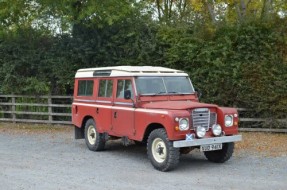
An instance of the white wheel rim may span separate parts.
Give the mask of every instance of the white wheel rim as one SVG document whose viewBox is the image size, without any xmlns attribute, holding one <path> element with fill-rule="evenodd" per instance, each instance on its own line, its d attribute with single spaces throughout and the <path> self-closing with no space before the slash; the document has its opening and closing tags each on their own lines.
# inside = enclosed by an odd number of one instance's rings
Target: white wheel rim
<svg viewBox="0 0 287 190">
<path fill-rule="evenodd" d="M 165 161 L 167 155 L 166 150 L 166 146 L 163 140 L 159 138 L 156 138 L 152 143 L 152 154 L 154 159 L 159 163 L 161 163 Z"/>
<path fill-rule="evenodd" d="M 92 125 L 91 124 L 88 128 L 88 135 L 87 133 L 89 143 L 92 145 L 94 145 L 96 143 L 96 139 L 97 137 L 95 127 Z"/>
</svg>

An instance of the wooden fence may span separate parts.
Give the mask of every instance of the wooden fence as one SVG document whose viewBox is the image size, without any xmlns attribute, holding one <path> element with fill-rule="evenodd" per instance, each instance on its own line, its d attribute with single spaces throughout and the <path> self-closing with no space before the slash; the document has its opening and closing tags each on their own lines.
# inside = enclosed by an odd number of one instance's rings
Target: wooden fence
<svg viewBox="0 0 287 190">
<path fill-rule="evenodd" d="M 71 112 L 72 96 L 34 96 L 12 95 L 0 95 L 0 121 L 12 122 L 14 123 L 19 122 L 36 123 L 59 124 L 71 124 Z M 287 132 L 287 128 L 286 128 L 287 123 L 286 119 L 277 120 L 278 122 L 286 124 L 285 127 L 277 129 L 267 128 L 260 128 L 248 127 L 240 128 L 241 131 L 250 131 L 283 132 Z M 267 118 L 248 118 L 240 117 L 240 123 L 251 122 L 266 122 L 271 121 Z M 249 110 L 241 108 L 237 108 L 240 114 Z"/>
<path fill-rule="evenodd" d="M 72 96 L 33 96 L 11 95 L 0 95 L 0 121 L 20 122 L 37 123 L 60 124 L 71 124 L 71 110 Z M 28 103 L 23 101 L 31 100 L 31 98 L 33 103 Z M 58 108 L 62 108 L 62 110 L 57 112 Z M 34 103 L 39 101 L 40 99 L 42 103 Z M 41 108 L 43 109 L 35 109 L 35 107 Z M 35 111 L 30 111 L 32 107 Z M 26 109 L 18 110 L 24 107 Z M 39 116 L 37 117 L 31 117 L 32 116 Z M 56 104 L 57 100 L 62 100 L 57 102 Z M 29 115 L 30 117 L 24 117 Z"/>
</svg>

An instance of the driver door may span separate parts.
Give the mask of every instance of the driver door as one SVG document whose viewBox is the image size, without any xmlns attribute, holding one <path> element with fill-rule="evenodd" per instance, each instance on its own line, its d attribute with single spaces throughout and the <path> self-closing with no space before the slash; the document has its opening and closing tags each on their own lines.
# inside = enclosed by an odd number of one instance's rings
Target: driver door
<svg viewBox="0 0 287 190">
<path fill-rule="evenodd" d="M 113 128 L 112 129 L 115 134 L 119 136 L 125 136 L 130 137 L 135 135 L 134 118 L 134 114 L 135 110 L 132 99 L 134 99 L 134 94 L 135 94 L 133 82 L 132 78 L 122 78 L 116 80 L 115 91 L 114 104 L 112 107 L 112 124 Z M 130 89 L 131 93 L 131 99 L 126 100 L 125 98 L 124 100 L 124 91 L 125 91 Z"/>
</svg>

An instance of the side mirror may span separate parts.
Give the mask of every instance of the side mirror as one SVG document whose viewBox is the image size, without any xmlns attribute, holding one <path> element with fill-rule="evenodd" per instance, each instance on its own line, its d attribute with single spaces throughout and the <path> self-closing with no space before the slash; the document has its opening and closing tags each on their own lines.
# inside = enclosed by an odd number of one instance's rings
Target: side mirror
<svg viewBox="0 0 287 190">
<path fill-rule="evenodd" d="M 129 100 L 127 99 L 131 99 L 131 91 L 129 90 L 125 90 L 124 93 L 124 99 Z"/>
<path fill-rule="evenodd" d="M 198 98 L 199 100 L 201 98 L 202 94 L 202 93 L 200 89 L 196 89 L 195 87 L 195 94 Z"/>
</svg>

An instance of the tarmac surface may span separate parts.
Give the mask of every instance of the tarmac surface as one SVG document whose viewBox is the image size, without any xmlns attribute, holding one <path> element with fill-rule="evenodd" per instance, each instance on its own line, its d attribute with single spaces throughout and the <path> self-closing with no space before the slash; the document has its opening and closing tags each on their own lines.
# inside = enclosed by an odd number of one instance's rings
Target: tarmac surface
<svg viewBox="0 0 287 190">
<path fill-rule="evenodd" d="M 190 154 L 181 156 L 179 165 L 175 170 L 168 172 L 160 172 L 154 169 L 147 158 L 146 148 L 138 145 L 123 146 L 120 141 L 111 141 L 107 143 L 105 151 L 99 152 L 93 152 L 88 150 L 84 140 L 75 140 L 73 137 L 73 127 L 62 130 L 42 130 L 34 132 L 31 130 L 19 129 L 0 130 L 0 183 L 1 189 L 9 190 L 28 189 L 87 189 L 98 189 L 102 190 L 111 189 L 121 190 L 134 189 L 139 190 L 143 189 L 162 190 L 173 189 L 180 190 L 203 189 L 207 190 L 212 189 L 267 189 L 282 190 L 287 188 L 287 155 L 273 156 L 269 156 L 251 155 L 246 152 L 235 152 L 235 154 L 230 160 L 223 164 L 209 163 L 200 151 L 194 151 Z"/>
</svg>

